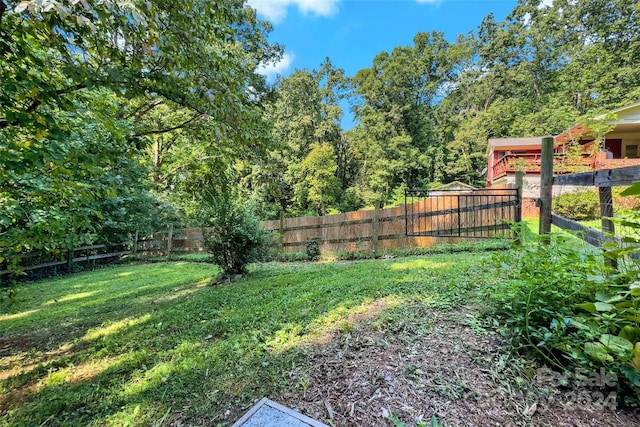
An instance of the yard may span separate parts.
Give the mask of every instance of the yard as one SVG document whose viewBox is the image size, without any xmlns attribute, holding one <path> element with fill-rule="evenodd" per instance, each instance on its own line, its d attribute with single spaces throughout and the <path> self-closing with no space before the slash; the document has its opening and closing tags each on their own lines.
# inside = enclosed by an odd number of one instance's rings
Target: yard
<svg viewBox="0 0 640 427">
<path fill-rule="evenodd" d="M 333 426 L 393 426 L 458 425 L 638 425 L 640 421 L 636 414 L 598 409 L 588 402 L 577 403 L 563 398 L 568 393 L 533 381 L 536 367 L 508 351 L 483 314 L 483 303 L 478 291 L 496 277 L 486 267 L 492 253 L 461 253 L 353 262 L 255 264 L 249 275 L 235 282 L 207 286 L 218 271 L 209 264 L 184 262 L 124 265 L 32 283 L 18 289 L 19 304 L 0 314 L 0 426 L 66 425 L 71 426 L 137 425 L 200 426 L 230 425 L 263 395 Z"/>
</svg>

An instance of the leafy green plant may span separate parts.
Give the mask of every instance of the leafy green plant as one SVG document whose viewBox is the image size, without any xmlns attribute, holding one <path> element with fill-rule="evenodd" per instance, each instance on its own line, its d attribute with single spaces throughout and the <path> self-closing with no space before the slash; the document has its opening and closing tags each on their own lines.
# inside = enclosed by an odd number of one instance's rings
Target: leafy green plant
<svg viewBox="0 0 640 427">
<path fill-rule="evenodd" d="M 503 326 L 501 330 L 510 340 L 515 347 L 529 350 L 549 364 L 560 368 L 563 364 L 558 355 L 569 346 L 568 330 L 574 306 L 597 292 L 602 291 L 606 288 L 606 279 L 611 272 L 609 267 L 605 266 L 598 252 L 579 248 L 562 235 L 552 235 L 550 245 L 539 244 L 534 236 L 527 236 L 527 240 L 536 242 L 495 257 L 496 265 L 500 272 L 498 280 L 483 292 L 493 302 L 493 310 Z"/>
<path fill-rule="evenodd" d="M 552 234 L 549 245 L 540 244 L 533 236 L 526 236 L 529 243 L 515 251 L 497 256 L 496 260 L 501 272 L 497 281 L 484 292 L 492 304 L 494 314 L 498 319 L 504 334 L 516 348 L 526 350 L 547 364 L 563 369 L 573 366 L 596 372 L 604 369 L 619 378 L 618 387 L 619 396 L 628 403 L 637 405 L 640 400 L 640 264 L 637 259 L 640 248 L 640 215 L 637 214 L 613 220 L 632 231 L 621 240 L 622 245 L 615 243 L 606 244 L 604 250 L 577 245 L 574 239 L 558 234 Z M 616 259 L 618 266 L 617 270 L 606 264 L 605 259 Z"/>
<path fill-rule="evenodd" d="M 577 192 L 567 193 L 553 198 L 553 209 L 555 214 L 577 221 L 595 219 L 599 217 L 599 197 L 594 191 L 581 191 Z"/>
<path fill-rule="evenodd" d="M 221 268 L 226 275 L 245 273 L 248 263 L 259 260 L 263 254 L 266 236 L 267 232 L 263 229 L 260 221 L 248 210 L 239 206 L 227 197 L 223 197 L 211 203 L 210 210 L 211 216 L 208 221 L 211 227 L 203 229 L 203 245 L 212 255 L 213 263 Z"/>
<path fill-rule="evenodd" d="M 434 414 L 430 419 L 429 423 L 422 420 L 416 421 L 416 427 L 442 427 L 442 424 Z M 389 420 L 393 425 L 395 427 L 407 427 L 407 424 L 403 421 L 393 412 L 389 418 Z"/>
<path fill-rule="evenodd" d="M 319 259 L 321 254 L 318 242 L 315 240 L 310 240 L 305 243 L 305 252 L 309 260 L 315 260 Z"/>
<path fill-rule="evenodd" d="M 576 339 L 581 341 L 582 346 L 569 355 L 583 364 L 603 366 L 625 379 L 620 386 L 629 391 L 622 396 L 631 395 L 637 405 L 640 400 L 640 263 L 637 256 L 640 252 L 640 214 L 636 212 L 626 217 L 613 220 L 618 224 L 627 227 L 635 232 L 624 237 L 621 245 L 610 243 L 604 253 L 605 257 L 616 260 L 620 268 L 606 292 L 598 293 L 588 301 L 577 305 L 578 313 L 571 319 L 577 329 L 575 333 Z M 640 193 L 640 186 L 631 187 L 626 192 L 631 195 Z"/>
</svg>

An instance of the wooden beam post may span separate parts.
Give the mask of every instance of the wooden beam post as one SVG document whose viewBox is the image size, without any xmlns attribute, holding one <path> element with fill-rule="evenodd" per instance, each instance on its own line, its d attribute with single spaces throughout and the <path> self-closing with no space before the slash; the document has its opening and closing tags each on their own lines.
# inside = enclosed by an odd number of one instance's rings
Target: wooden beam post
<svg viewBox="0 0 640 427">
<path fill-rule="evenodd" d="M 167 245 L 167 253 L 166 262 L 170 261 L 171 252 L 172 248 L 173 226 L 173 224 L 169 224 L 168 236 Z"/>
<path fill-rule="evenodd" d="M 515 231 L 516 229 L 515 240 L 515 244 L 521 244 L 521 231 L 522 211 L 523 182 L 524 180 L 524 171 L 518 170 L 520 171 L 516 171 L 515 178 L 515 184 L 518 198 L 518 202 L 515 208 L 515 212 L 514 219 L 516 224 Z"/>
<path fill-rule="evenodd" d="M 279 231 L 279 240 L 281 248 L 281 251 L 284 252 L 284 238 L 285 228 L 284 223 L 285 225 L 284 211 L 280 211 L 279 224 L 279 228 L 278 233 Z"/>
<path fill-rule="evenodd" d="M 73 247 L 69 247 L 71 248 L 68 248 L 68 261 L 67 259 L 68 272 L 72 272 L 74 259 L 74 254 L 75 250 Z"/>
<path fill-rule="evenodd" d="M 554 141 L 553 137 L 544 137 L 542 140 L 541 177 L 541 189 L 539 202 L 540 208 L 540 212 L 539 233 L 542 237 L 542 243 L 549 244 L 549 234 L 551 230 L 552 197 L 553 175 L 553 157 Z"/>
<path fill-rule="evenodd" d="M 602 232 L 606 234 L 614 234 L 615 232 L 614 224 L 609 218 L 613 217 L 614 213 L 613 205 L 612 188 L 610 187 L 599 187 L 600 214 L 601 216 Z M 617 269 L 617 260 L 611 259 L 605 257 L 605 263 L 610 266 Z"/>
<path fill-rule="evenodd" d="M 375 201 L 375 207 L 372 220 L 372 230 L 371 249 L 373 253 L 376 253 L 378 248 L 379 232 L 379 221 L 380 201 Z"/>
</svg>

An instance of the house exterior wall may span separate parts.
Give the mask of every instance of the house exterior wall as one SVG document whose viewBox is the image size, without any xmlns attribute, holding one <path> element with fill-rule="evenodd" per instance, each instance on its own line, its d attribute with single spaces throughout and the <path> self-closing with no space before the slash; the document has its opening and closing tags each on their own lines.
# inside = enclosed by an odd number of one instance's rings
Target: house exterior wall
<svg viewBox="0 0 640 427">
<path fill-rule="evenodd" d="M 531 198 L 535 199 L 540 197 L 540 190 L 541 184 L 539 175 L 534 175 L 526 174 L 523 178 L 523 198 Z M 515 188 L 515 174 L 507 174 L 507 175 L 499 179 L 493 184 L 492 183 L 491 188 Z M 573 186 L 553 186 L 553 196 L 558 196 L 562 194 L 579 191 L 581 187 Z"/>
<path fill-rule="evenodd" d="M 607 139 L 622 139 L 622 154 L 621 159 L 626 157 L 631 158 L 638 158 L 640 155 L 640 134 L 636 132 L 612 132 L 606 135 Z M 636 152 L 635 157 L 626 155 L 628 146 L 636 146 Z"/>
</svg>

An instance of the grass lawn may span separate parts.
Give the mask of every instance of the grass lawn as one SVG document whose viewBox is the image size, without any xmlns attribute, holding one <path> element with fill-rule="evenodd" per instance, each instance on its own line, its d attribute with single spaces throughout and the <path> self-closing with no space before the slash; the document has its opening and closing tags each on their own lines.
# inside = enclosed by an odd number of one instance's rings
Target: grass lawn
<svg viewBox="0 0 640 427">
<path fill-rule="evenodd" d="M 354 323 L 366 319 L 377 322 L 382 329 L 419 317 L 420 311 L 407 312 L 407 307 L 421 306 L 446 310 L 468 301 L 486 277 L 477 268 L 492 254 L 456 254 L 353 262 L 266 264 L 254 265 L 250 274 L 238 281 L 213 287 L 206 285 L 218 272 L 209 264 L 184 262 L 121 266 L 31 283 L 18 289 L 19 304 L 12 311 L 3 306 L 0 316 L 0 426 L 62 425 L 163 425 L 177 419 L 196 425 L 229 424 L 257 399 L 300 387 L 300 380 L 290 378 L 287 373 L 306 363 L 305 352 L 310 346 L 331 341 L 335 335 L 350 331 Z"/>
<path fill-rule="evenodd" d="M 586 404 L 566 405 L 579 390 L 556 388 L 534 382 L 535 365 L 515 355 L 482 317 L 483 304 L 478 292 L 497 278 L 488 267 L 493 253 L 480 252 L 346 262 L 253 264 L 250 274 L 235 282 L 208 286 L 218 269 L 203 262 L 132 264 L 35 282 L 18 288 L 19 304 L 8 310 L 3 304 L 0 314 L 0 426 L 228 426 L 265 396 L 333 426 L 423 427 L 427 425 L 542 425 L 607 426 L 640 425 L 640 415 L 630 411 L 611 413 Z"/>
</svg>

